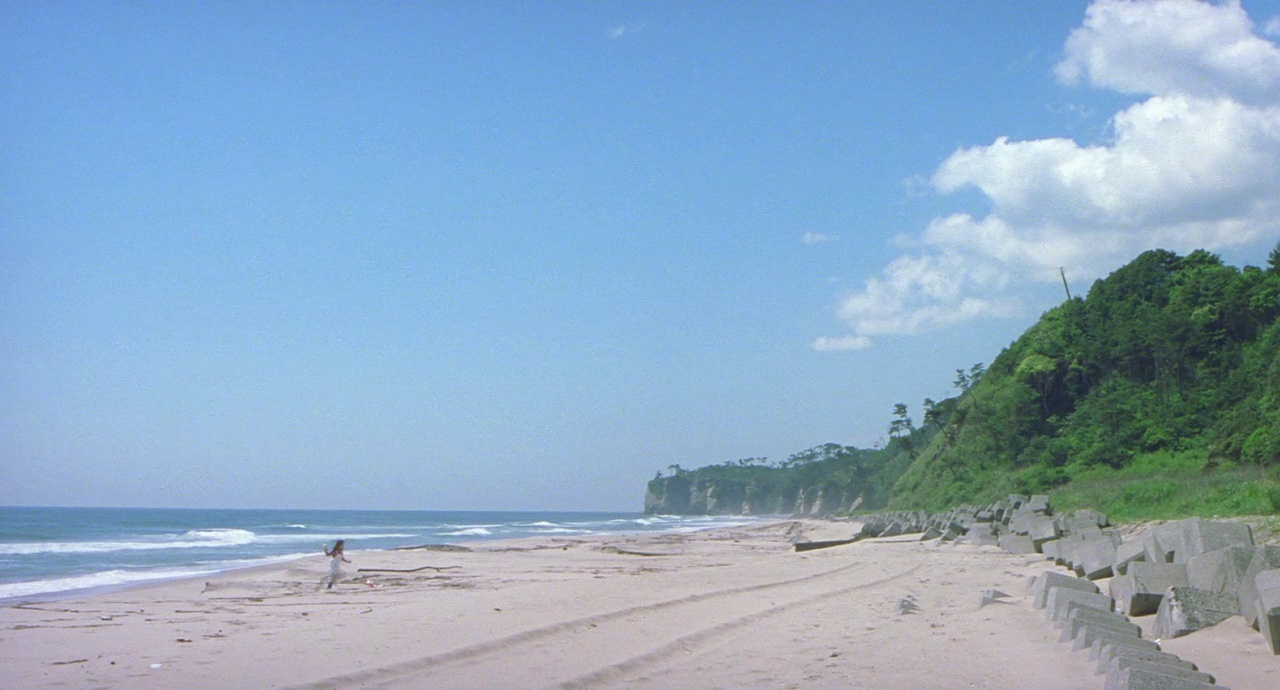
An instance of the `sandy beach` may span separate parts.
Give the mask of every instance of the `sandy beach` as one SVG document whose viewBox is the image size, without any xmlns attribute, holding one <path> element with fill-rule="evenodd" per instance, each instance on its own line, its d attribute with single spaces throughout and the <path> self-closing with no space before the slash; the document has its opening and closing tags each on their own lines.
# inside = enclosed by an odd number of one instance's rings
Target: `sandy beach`
<svg viewBox="0 0 1280 690">
<path fill-rule="evenodd" d="M 792 542 L 852 537 L 857 527 L 848 522 L 789 520 L 693 533 L 471 543 L 463 550 L 352 551 L 344 579 L 330 591 L 322 587 L 329 565 L 322 555 L 278 566 L 89 597 L 0 607 L 0 659 L 7 688 L 673 688 L 1102 688 L 1105 681 L 1084 651 L 1074 653 L 1051 622 L 1032 607 L 1028 578 L 1056 567 L 1039 556 L 1009 555 L 992 547 L 956 546 L 905 538 L 877 539 L 797 554 Z M 1270 654 L 1260 636 L 1237 617 L 1206 631 L 1165 643 L 1165 648 L 1197 664 L 1224 686 L 1242 690 L 1280 687 L 1280 658 Z M 1009 594 L 997 603 L 979 607 L 986 588 Z"/>
</svg>

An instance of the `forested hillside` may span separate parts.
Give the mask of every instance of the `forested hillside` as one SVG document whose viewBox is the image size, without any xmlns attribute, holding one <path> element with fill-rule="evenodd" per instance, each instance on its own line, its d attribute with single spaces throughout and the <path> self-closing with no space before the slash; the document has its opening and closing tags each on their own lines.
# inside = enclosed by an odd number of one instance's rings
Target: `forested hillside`
<svg viewBox="0 0 1280 690">
<path fill-rule="evenodd" d="M 1164 250 L 1149 251 L 1091 287 L 1087 297 L 1071 299 L 1051 310 L 989 364 L 957 369 L 955 397 L 939 402 L 924 400 L 925 417 L 917 427 L 900 403 L 887 423 L 891 441 L 882 449 L 862 450 L 829 443 L 775 464 L 747 461 L 673 473 L 650 482 L 645 509 L 657 512 L 832 512 L 860 508 L 936 508 L 995 499 L 1009 493 L 1054 493 L 1063 508 L 1077 500 L 1114 513 L 1155 516 L 1167 512 L 1280 513 L 1280 246 L 1275 247 L 1264 268 L 1227 266 L 1215 255 L 1199 250 L 1184 257 Z"/>
</svg>

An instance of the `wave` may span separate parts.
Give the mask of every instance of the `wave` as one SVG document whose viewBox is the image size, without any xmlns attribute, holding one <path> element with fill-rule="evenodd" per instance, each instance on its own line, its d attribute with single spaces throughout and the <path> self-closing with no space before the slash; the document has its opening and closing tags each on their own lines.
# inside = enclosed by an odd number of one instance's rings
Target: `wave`
<svg viewBox="0 0 1280 690">
<path fill-rule="evenodd" d="M 335 533 L 329 534 L 296 534 L 258 535 L 255 541 L 266 544 L 280 544 L 314 542 L 331 542 L 338 539 L 344 539 L 350 542 L 357 542 L 361 540 L 378 539 L 395 539 L 412 538 L 421 536 L 417 533 L 372 533 L 368 534 L 356 533 Z"/>
<path fill-rule="evenodd" d="M 205 548 L 233 548 L 257 543 L 266 544 L 281 544 L 314 542 L 321 543 L 342 539 L 353 541 L 376 539 L 405 539 L 420 536 L 416 533 L 376 533 L 292 534 L 260 535 L 249 530 L 228 528 L 190 530 L 178 537 L 160 538 L 153 540 L 58 542 L 16 542 L 0 543 L 0 555 L 75 554 Z"/>
<path fill-rule="evenodd" d="M 112 570 L 84 575 L 33 581 L 0 584 L 0 600 L 83 590 L 116 587 L 155 581 L 204 576 L 219 572 L 219 569 L 179 569 L 163 571 L 136 571 Z"/>
<path fill-rule="evenodd" d="M 202 541 L 222 545 L 241 545 L 251 543 L 255 540 L 256 536 L 254 532 L 242 529 L 221 528 L 217 529 L 190 530 L 183 534 L 184 539 Z"/>
<path fill-rule="evenodd" d="M 131 541 L 40 542 L 0 543 L 0 554 L 29 555 L 52 553 L 70 554 L 83 553 L 103 553 L 117 551 L 133 551 L 233 547 L 253 543 L 257 537 L 252 531 L 237 529 L 210 529 L 206 530 L 191 530 L 173 540 Z"/>
<path fill-rule="evenodd" d="M 490 530 L 484 527 L 474 527 L 451 532 L 444 532 L 440 534 L 443 536 L 489 536 L 493 534 Z"/>
<path fill-rule="evenodd" d="M 16 598 L 71 594 L 78 591 L 120 588 L 153 582 L 208 576 L 228 571 L 292 561 L 311 555 L 304 553 L 291 553 L 262 558 L 238 559 L 193 564 L 187 567 L 162 568 L 145 570 L 131 570 L 115 569 L 82 575 L 0 584 L 0 601 Z"/>
</svg>

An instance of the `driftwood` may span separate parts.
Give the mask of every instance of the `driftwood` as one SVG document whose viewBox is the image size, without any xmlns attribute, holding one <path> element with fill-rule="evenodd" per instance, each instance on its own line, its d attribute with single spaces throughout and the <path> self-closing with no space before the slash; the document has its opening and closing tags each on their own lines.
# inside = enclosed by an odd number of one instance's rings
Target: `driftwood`
<svg viewBox="0 0 1280 690">
<path fill-rule="evenodd" d="M 357 572 L 374 572 L 397 573 L 414 573 L 429 569 L 434 570 L 438 572 L 449 569 L 456 569 L 462 567 L 457 565 L 451 566 L 429 566 L 429 565 L 411 569 L 390 569 L 368 568 L 359 568 Z"/>
<path fill-rule="evenodd" d="M 793 545 L 796 552 L 802 552 L 812 550 L 821 549 L 845 545 L 859 541 L 856 537 L 851 539 L 822 541 L 798 542 Z"/>
</svg>

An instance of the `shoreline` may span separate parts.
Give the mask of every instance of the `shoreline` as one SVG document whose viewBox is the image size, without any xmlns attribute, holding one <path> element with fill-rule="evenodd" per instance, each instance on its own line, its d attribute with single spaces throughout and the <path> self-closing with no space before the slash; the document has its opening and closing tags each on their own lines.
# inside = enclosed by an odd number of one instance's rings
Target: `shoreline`
<svg viewBox="0 0 1280 690">
<path fill-rule="evenodd" d="M 347 575 L 332 591 L 322 589 L 328 563 L 321 554 L 282 564 L 48 604 L 0 607 L 0 658 L 10 682 L 21 687 L 73 687 L 480 688 L 912 688 L 1031 687 L 1064 690 L 1104 685 L 1088 656 L 1058 642 L 1060 631 L 1032 606 L 1028 578 L 1057 568 L 1040 556 L 1012 555 L 991 547 L 922 543 L 915 537 L 874 539 L 797 554 L 792 542 L 844 539 L 858 531 L 857 522 L 784 519 L 694 532 L 470 541 L 467 551 L 354 551 Z M 1236 690 L 1271 686 L 1256 681 L 1280 679 L 1280 658 L 1236 655 L 1235 639 L 1254 638 L 1229 623 L 1175 641 L 1179 652 Z M 985 589 L 998 589 L 1010 596 L 992 605 L 978 605 Z"/>
<path fill-rule="evenodd" d="M 689 521 L 691 517 L 596 512 L 520 511 L 496 512 L 474 511 L 479 516 L 517 516 L 554 519 L 558 522 L 490 524 L 419 523 L 411 529 L 437 533 L 418 535 L 431 541 L 396 545 L 386 544 L 388 536 L 408 537 L 413 535 L 364 534 L 359 530 L 345 535 L 340 527 L 331 534 L 315 535 L 315 548 L 257 555 L 229 553 L 224 558 L 195 560 L 186 563 L 179 561 L 140 566 L 136 561 L 103 562 L 98 569 L 67 575 L 50 572 L 36 573 L 32 578 L 0 583 L 0 606 L 29 602 L 47 602 L 146 587 L 182 580 L 215 577 L 221 574 L 265 566 L 269 567 L 308 557 L 338 538 L 367 543 L 356 547 L 356 551 L 410 549 L 433 545 L 445 540 L 456 546 L 530 537 L 573 536 L 603 536 L 623 534 L 708 529 L 745 519 L 740 516 L 694 516 L 698 519 L 712 521 L 710 525 L 676 524 L 664 529 L 665 523 Z M 218 532 L 244 531 L 252 537 L 259 527 L 214 518 L 207 527 L 193 527 L 182 537 L 193 540 Z M 428 515 L 431 519 L 450 518 L 456 514 L 446 511 L 402 511 L 407 515 Z M 192 509 L 184 512 L 226 514 L 265 512 L 260 510 L 234 510 Z M 495 526 L 503 531 L 524 528 L 527 534 L 489 536 Z M 100 511 L 96 508 L 21 508 L 21 510 Z M 609 531 L 604 525 L 632 522 L 621 532 Z M 381 517 L 398 511 L 341 511 L 337 514 L 370 512 Z M 786 516 L 754 516 L 746 519 L 754 521 L 782 519 Z M 579 518 L 592 525 L 587 530 L 577 527 Z M 165 549 L 164 541 L 156 541 L 154 548 Z M 163 513 L 172 509 L 137 509 Z M 265 539 L 278 539 L 280 535 L 269 533 Z M 127 514 L 135 509 L 114 509 Z M 291 511 L 267 511 L 293 515 Z M 656 525 L 652 529 L 635 525 Z M 307 525 L 289 525 L 305 529 Z"/>
</svg>

